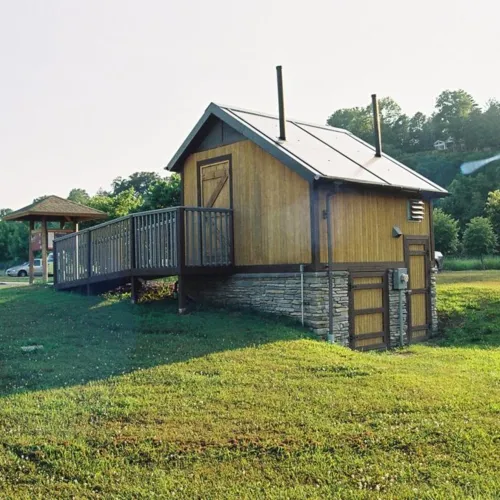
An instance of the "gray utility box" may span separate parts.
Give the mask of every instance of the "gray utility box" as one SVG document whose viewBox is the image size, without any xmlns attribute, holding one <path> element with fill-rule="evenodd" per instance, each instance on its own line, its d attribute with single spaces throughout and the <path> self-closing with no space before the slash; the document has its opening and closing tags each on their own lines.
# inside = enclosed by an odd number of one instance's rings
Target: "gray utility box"
<svg viewBox="0 0 500 500">
<path fill-rule="evenodd" d="M 409 279 L 408 272 L 407 268 L 398 268 L 394 269 L 393 276 L 393 290 L 406 290 L 408 287 L 408 283 Z"/>
</svg>

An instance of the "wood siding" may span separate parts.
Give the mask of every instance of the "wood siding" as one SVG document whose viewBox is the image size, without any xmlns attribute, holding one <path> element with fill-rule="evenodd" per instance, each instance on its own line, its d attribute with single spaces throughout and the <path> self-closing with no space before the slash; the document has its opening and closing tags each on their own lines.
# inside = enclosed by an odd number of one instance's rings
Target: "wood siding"
<svg viewBox="0 0 500 500">
<path fill-rule="evenodd" d="M 375 262 L 404 262 L 403 237 L 395 238 L 391 235 L 393 226 L 398 226 L 404 235 L 430 235 L 429 203 L 425 201 L 425 216 L 423 222 L 412 222 L 407 219 L 407 202 L 409 198 L 372 191 L 360 192 L 341 192 L 335 195 L 331 201 L 334 233 L 333 239 L 334 253 L 334 263 L 341 263 L 360 262 L 364 263 Z M 325 209 L 327 190 L 321 190 L 319 198 L 318 217 L 320 217 L 320 259 L 322 263 L 327 263 L 327 239 L 326 220 L 322 218 L 322 213 Z"/>
<path fill-rule="evenodd" d="M 233 194 L 235 262 L 237 266 L 254 265 L 304 264 L 311 263 L 310 196 L 308 182 L 250 141 L 243 141 L 193 154 L 187 158 L 183 168 L 184 206 L 198 206 L 198 162 L 226 155 L 232 155 L 232 190 Z"/>
</svg>

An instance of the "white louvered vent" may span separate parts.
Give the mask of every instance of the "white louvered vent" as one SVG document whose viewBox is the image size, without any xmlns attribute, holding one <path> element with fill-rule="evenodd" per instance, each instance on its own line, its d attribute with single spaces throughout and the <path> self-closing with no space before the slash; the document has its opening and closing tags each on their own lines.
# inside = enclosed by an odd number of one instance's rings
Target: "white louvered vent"
<svg viewBox="0 0 500 500">
<path fill-rule="evenodd" d="M 420 222 L 424 219 L 425 211 L 425 206 L 423 200 L 413 199 L 408 201 L 408 219 L 411 221 Z"/>
</svg>

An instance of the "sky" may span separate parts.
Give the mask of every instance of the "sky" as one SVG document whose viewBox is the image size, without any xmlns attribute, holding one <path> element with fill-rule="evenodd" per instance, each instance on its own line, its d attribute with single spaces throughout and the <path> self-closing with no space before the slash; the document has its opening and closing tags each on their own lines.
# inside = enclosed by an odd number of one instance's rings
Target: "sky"
<svg viewBox="0 0 500 500">
<path fill-rule="evenodd" d="M 337 108 L 368 105 L 371 93 L 393 97 L 407 114 L 432 111 L 436 97 L 442 90 L 464 88 L 482 105 L 490 98 L 499 97 L 497 61 L 499 7 L 493 2 L 479 1 L 423 0 L 411 3 L 392 0 L 356 1 L 230 0 L 193 1 L 147 0 L 0 0 L 0 208 L 16 209 L 31 203 L 35 197 L 51 194 L 66 197 L 72 188 L 85 188 L 92 196 L 100 187 L 107 189 L 115 177 L 126 177 L 136 171 L 162 171 L 211 101 L 277 114 L 275 65 L 283 65 L 286 115 L 322 125 Z"/>
</svg>

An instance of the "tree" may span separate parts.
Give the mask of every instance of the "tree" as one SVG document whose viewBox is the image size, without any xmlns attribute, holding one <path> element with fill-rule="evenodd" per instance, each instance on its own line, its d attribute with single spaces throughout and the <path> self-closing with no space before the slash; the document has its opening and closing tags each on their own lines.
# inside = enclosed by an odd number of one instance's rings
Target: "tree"
<svg viewBox="0 0 500 500">
<path fill-rule="evenodd" d="M 373 127 L 372 116 L 368 109 L 356 107 L 354 108 L 346 108 L 335 111 L 327 120 L 327 124 L 333 127 L 346 129 L 363 140 L 373 142 Z"/>
<path fill-rule="evenodd" d="M 135 192 L 133 188 L 130 188 L 115 195 L 110 195 L 104 192 L 98 193 L 88 201 L 88 206 L 102 211 L 108 214 L 110 220 L 128 215 L 128 214 L 140 211 L 143 204 L 143 198 Z M 95 223 L 85 223 L 84 227 L 95 225 Z"/>
<path fill-rule="evenodd" d="M 173 174 L 165 179 L 161 179 L 152 184 L 145 196 L 144 204 L 141 210 L 153 210 L 163 208 L 178 206 L 180 205 L 181 197 L 181 193 L 180 176 L 177 174 Z"/>
<path fill-rule="evenodd" d="M 18 222 L 0 221 L 0 262 L 10 262 L 22 260 L 26 260 L 28 257 L 29 231 L 28 226 L 24 223 Z M 12 211 L 9 209 L 0 209 L 0 214 L 3 216 Z"/>
<path fill-rule="evenodd" d="M 119 177 L 114 180 L 112 184 L 113 188 L 113 194 L 117 195 L 132 188 L 137 195 L 144 196 L 150 188 L 150 186 L 161 179 L 160 174 L 153 172 L 135 172 L 126 179 Z"/>
<path fill-rule="evenodd" d="M 90 199 L 90 197 L 86 190 L 80 188 L 76 188 L 71 190 L 69 194 L 67 199 L 83 205 L 87 205 Z"/>
<path fill-rule="evenodd" d="M 457 252 L 459 240 L 458 236 L 459 234 L 459 229 L 458 222 L 440 208 L 436 208 L 433 212 L 434 229 L 435 245 L 436 249 L 445 254 L 453 254 Z"/>
<path fill-rule="evenodd" d="M 497 239 L 490 221 L 484 217 L 474 217 L 467 225 L 463 237 L 463 243 L 466 253 L 471 256 L 475 256 L 480 258 L 484 269 L 484 256 L 494 252 L 497 244 Z"/>
<path fill-rule="evenodd" d="M 500 190 L 496 190 L 489 193 L 485 208 L 485 212 L 489 219 L 498 238 L 500 234 Z"/>
<path fill-rule="evenodd" d="M 433 120 L 441 139 L 453 138 L 456 144 L 461 143 L 464 139 L 464 131 L 466 120 L 472 112 L 478 108 L 478 105 L 470 94 L 461 89 L 456 91 L 448 90 L 443 91 L 438 97 L 436 101 L 436 113 Z"/>
</svg>

